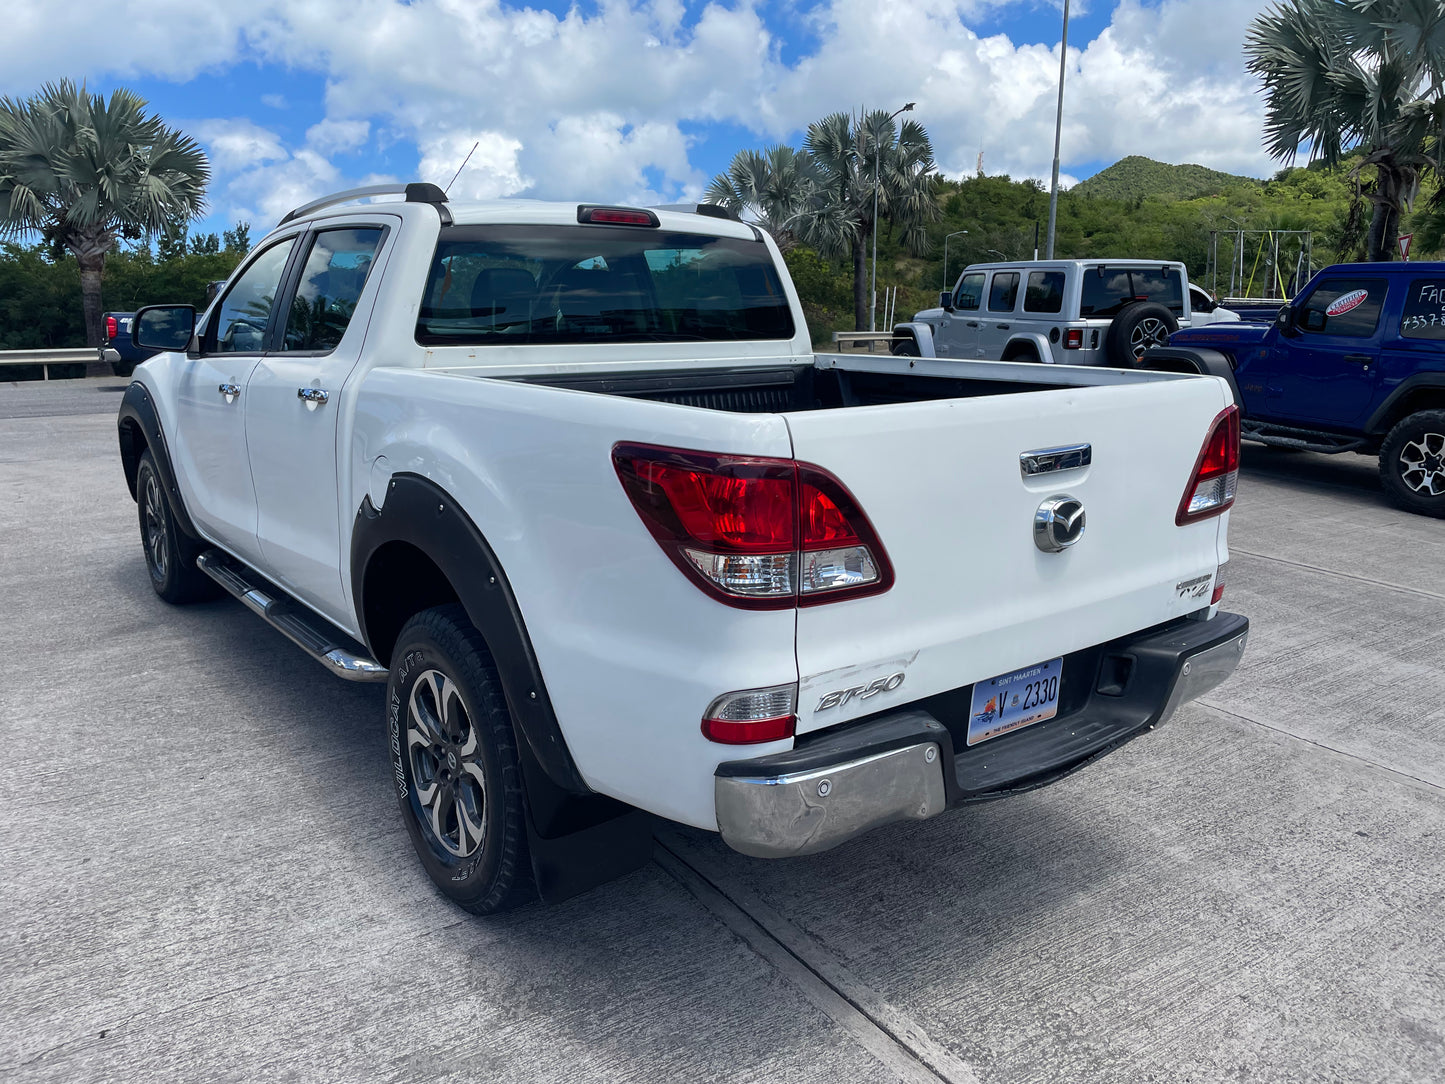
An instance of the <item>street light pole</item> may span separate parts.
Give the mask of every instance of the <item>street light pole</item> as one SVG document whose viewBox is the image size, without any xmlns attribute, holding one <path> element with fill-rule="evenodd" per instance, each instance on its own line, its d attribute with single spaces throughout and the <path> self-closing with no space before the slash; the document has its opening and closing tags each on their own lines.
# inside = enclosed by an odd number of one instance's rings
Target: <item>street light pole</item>
<svg viewBox="0 0 1445 1084">
<path fill-rule="evenodd" d="M 1051 190 L 1046 253 L 1046 258 L 1052 260 L 1055 252 L 1055 236 L 1060 160 L 1060 148 L 1065 75 L 1067 59 L 1067 38 L 1069 14 L 1069 0 L 1064 0 L 1063 9 L 1063 22 L 1059 84 L 1056 120 L 1056 134 L 1052 170 Z"/>
<path fill-rule="evenodd" d="M 943 279 L 942 288 L 947 289 L 949 285 L 947 277 L 948 243 L 952 236 L 965 235 L 970 231 L 964 230 L 960 230 L 947 234 L 945 238 L 945 253 L 943 265 Z"/>
<path fill-rule="evenodd" d="M 876 290 L 877 221 L 879 178 L 880 147 L 875 144 L 875 170 L 873 190 L 872 234 L 872 257 L 870 299 L 869 332 L 876 331 L 876 309 L 877 305 Z M 888 116 L 890 122 L 901 113 L 913 110 L 915 103 L 910 102 Z"/>
</svg>

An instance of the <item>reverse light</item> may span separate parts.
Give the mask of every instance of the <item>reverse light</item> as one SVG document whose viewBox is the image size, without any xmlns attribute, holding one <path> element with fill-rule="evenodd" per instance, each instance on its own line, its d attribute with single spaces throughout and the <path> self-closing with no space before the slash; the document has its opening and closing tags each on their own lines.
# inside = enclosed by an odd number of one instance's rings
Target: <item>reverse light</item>
<svg viewBox="0 0 1445 1084">
<path fill-rule="evenodd" d="M 1237 489 L 1240 457 L 1240 429 L 1238 407 L 1231 405 L 1217 415 L 1198 457 L 1190 482 L 1183 495 L 1176 514 L 1176 525 L 1183 525 L 1221 514 L 1233 505 Z"/>
<path fill-rule="evenodd" d="M 118 324 L 114 316 L 107 316 L 105 322 L 107 340 L 113 340 L 117 337 L 118 331 Z"/>
<path fill-rule="evenodd" d="M 620 444 L 613 449 L 613 462 L 624 488 L 646 526 L 674 563 L 709 595 L 741 608 L 772 609 L 815 604 L 887 590 L 894 580 L 890 563 L 869 521 L 841 482 L 822 468 L 788 459 L 724 455 L 646 445 Z"/>
<path fill-rule="evenodd" d="M 1084 331 L 1078 328 L 1070 328 L 1065 330 L 1064 343 L 1065 349 L 1081 349 L 1083 345 Z"/>
<path fill-rule="evenodd" d="M 1211 605 L 1216 605 L 1221 601 L 1225 591 L 1227 562 L 1218 567 L 1215 578 L 1211 599 Z"/>
<path fill-rule="evenodd" d="M 794 735 L 796 720 L 797 683 L 733 692 L 716 698 L 705 711 L 701 726 L 702 732 L 708 740 L 724 744 L 750 744 L 790 738 Z"/>
</svg>

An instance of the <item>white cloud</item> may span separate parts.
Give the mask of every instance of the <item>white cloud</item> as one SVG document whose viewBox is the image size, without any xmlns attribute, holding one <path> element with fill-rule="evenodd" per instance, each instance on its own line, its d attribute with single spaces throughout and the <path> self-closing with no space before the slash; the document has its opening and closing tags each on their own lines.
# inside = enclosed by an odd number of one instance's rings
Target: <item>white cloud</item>
<svg viewBox="0 0 1445 1084">
<path fill-rule="evenodd" d="M 421 176 L 445 185 L 474 141 L 481 144 L 452 191 L 472 197 L 511 195 L 610 200 L 676 199 L 698 194 L 708 178 L 695 167 L 685 130 L 718 121 L 755 131 L 757 143 L 797 138 L 806 124 L 828 112 L 915 102 L 947 175 L 971 176 L 981 147 L 987 171 L 1048 178 L 1052 154 L 1058 51 L 970 29 L 1010 0 L 825 0 L 801 11 L 818 44 L 793 64 L 781 63 L 781 44 L 752 0 L 712 0 L 700 8 L 680 0 L 607 0 L 563 14 L 506 6 L 499 0 L 253 0 L 243 7 L 223 0 L 75 0 L 63 8 L 42 0 L 22 0 L 0 43 L 0 91 L 23 94 L 56 71 L 185 80 L 200 70 L 246 61 L 314 72 L 326 78 L 325 113 L 295 147 L 250 120 L 213 120 L 191 126 L 216 160 L 219 202 L 269 218 L 335 184 L 354 183 L 333 160 L 373 142 L 405 160 L 407 143 L 416 148 Z M 1241 41 L 1259 0 L 1118 0 L 1107 29 L 1069 49 L 1063 153 L 1065 167 L 1133 154 L 1258 174 L 1272 168 L 1259 146 L 1261 106 L 1242 68 Z M 78 38 L 64 28 L 103 22 L 107 35 Z M 1056 5 L 1039 3 L 1038 18 L 1053 22 Z M 266 94 L 262 103 L 285 109 L 286 96 Z"/>
</svg>

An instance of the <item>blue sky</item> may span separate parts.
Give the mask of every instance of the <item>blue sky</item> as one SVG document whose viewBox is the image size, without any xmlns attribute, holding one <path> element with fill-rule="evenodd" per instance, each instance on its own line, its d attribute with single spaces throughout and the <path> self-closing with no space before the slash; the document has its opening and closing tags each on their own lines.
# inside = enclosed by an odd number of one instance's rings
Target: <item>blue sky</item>
<svg viewBox="0 0 1445 1084">
<path fill-rule="evenodd" d="M 447 181 L 474 141 L 481 146 L 454 189 L 454 197 L 524 196 L 665 203 L 695 198 L 738 149 L 781 141 L 799 144 L 808 122 L 836 109 L 892 108 L 914 99 L 945 175 L 969 175 L 982 149 L 986 172 L 1048 178 L 1052 148 L 1061 7 L 1043 0 L 823 0 L 722 1 L 608 0 L 575 4 L 502 0 L 149 0 L 21 0 L 0 47 L 0 94 L 28 95 L 47 79 L 70 76 L 104 92 L 123 84 L 146 96 L 156 112 L 197 137 L 213 159 L 212 209 L 198 229 L 217 231 L 244 217 L 258 237 L 290 206 L 334 189 L 385 179 Z M 1263 5 L 1257 0 L 1088 0 L 1072 4 L 1063 157 L 1065 183 L 1084 178 L 1128 153 L 1261 175 L 1273 168 L 1259 148 L 1260 105 L 1239 55 L 1246 25 Z M 103 27 L 103 33 L 76 37 L 76 25 Z"/>
</svg>

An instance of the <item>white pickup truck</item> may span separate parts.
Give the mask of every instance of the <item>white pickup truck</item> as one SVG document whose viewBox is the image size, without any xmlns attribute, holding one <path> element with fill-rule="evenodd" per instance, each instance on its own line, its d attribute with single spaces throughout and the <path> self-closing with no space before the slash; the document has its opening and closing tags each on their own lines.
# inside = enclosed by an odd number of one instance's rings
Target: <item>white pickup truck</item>
<svg viewBox="0 0 1445 1084">
<path fill-rule="evenodd" d="M 468 910 L 495 912 L 534 894 L 558 900 L 648 859 L 653 815 L 720 833 L 733 848 L 756 857 L 815 853 L 876 827 L 1047 784 L 1148 731 L 1232 672 L 1246 643 L 1247 620 L 1218 610 L 1238 465 L 1238 419 L 1228 387 L 1213 376 L 813 353 L 799 302 L 771 238 L 743 223 L 705 213 L 506 201 L 452 206 L 434 185 L 356 189 L 296 210 L 256 247 L 202 317 L 181 305 L 139 311 L 134 340 L 163 352 L 138 367 L 119 414 L 120 455 L 139 513 L 146 565 L 159 596 L 180 603 L 222 586 L 344 679 L 387 682 L 385 713 L 399 806 L 422 863 L 441 891 Z"/>
</svg>

